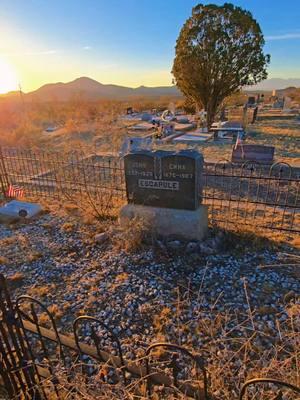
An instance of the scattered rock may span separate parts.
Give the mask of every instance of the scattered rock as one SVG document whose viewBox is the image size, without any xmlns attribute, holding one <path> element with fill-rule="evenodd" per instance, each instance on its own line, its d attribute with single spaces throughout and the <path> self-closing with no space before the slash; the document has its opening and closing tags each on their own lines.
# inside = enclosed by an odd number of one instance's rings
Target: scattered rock
<svg viewBox="0 0 300 400">
<path fill-rule="evenodd" d="M 199 246 L 200 252 L 207 255 L 211 255 L 214 254 L 214 250 L 205 243 L 201 243 Z"/>
<path fill-rule="evenodd" d="M 174 241 L 170 241 L 167 243 L 167 247 L 170 249 L 175 250 L 179 250 L 182 246 L 181 242 L 177 240 L 172 240 Z"/>
<path fill-rule="evenodd" d="M 196 252 L 198 248 L 198 243 L 194 242 L 189 242 L 186 246 L 186 253 L 188 253 L 188 254 Z"/>
<path fill-rule="evenodd" d="M 112 229 L 94 236 L 93 227 L 87 241 L 77 227 L 69 232 L 55 228 L 71 221 L 62 217 L 47 215 L 23 225 L 19 224 L 14 227 L 0 225 L 1 254 L 0 271 L 17 284 L 12 294 L 15 298 L 22 294 L 29 294 L 43 302 L 47 307 L 56 303 L 64 315 L 60 322 L 64 332 L 71 330 L 74 316 L 84 313 L 95 317 L 109 325 L 124 347 L 129 358 L 137 357 L 137 352 L 157 340 L 159 331 L 168 342 L 180 343 L 193 350 L 205 347 L 213 354 L 235 354 L 232 365 L 236 369 L 241 361 L 236 346 L 237 340 L 223 340 L 227 337 L 242 340 L 253 336 L 253 325 L 257 333 L 254 339 L 256 347 L 250 357 L 260 356 L 259 351 L 271 350 L 274 341 L 280 340 L 282 348 L 292 347 L 294 342 L 282 342 L 277 325 L 281 325 L 280 335 L 289 327 L 286 303 L 296 298 L 300 290 L 300 280 L 288 274 L 288 268 L 263 269 L 258 265 L 282 263 L 278 256 L 281 249 L 250 250 L 244 249 L 237 253 L 221 250 L 223 238 L 218 234 L 201 243 L 193 242 L 186 243 L 170 239 L 168 243 L 157 241 L 157 246 L 165 252 L 145 246 L 138 251 L 129 253 L 109 246 L 98 246 L 111 238 Z M 100 330 L 101 346 L 110 346 L 111 342 L 105 332 Z M 213 323 L 216 316 L 221 319 L 226 316 L 226 327 Z M 297 313 L 298 302 L 294 302 L 289 312 Z M 35 254 L 41 253 L 44 257 L 28 257 L 29 250 Z M 249 303 L 251 308 L 253 321 L 249 321 Z M 83 339 L 89 340 L 89 332 L 84 332 Z M 6 259 L 15 260 L 7 265 Z M 201 320 L 205 323 L 199 331 Z M 247 291 L 247 299 L 245 293 L 245 284 Z M 15 275 L 18 271 L 22 276 Z"/>
<path fill-rule="evenodd" d="M 161 251 L 166 252 L 167 249 L 165 245 L 161 240 L 157 240 L 156 243 L 157 246 Z"/>
<path fill-rule="evenodd" d="M 289 303 L 290 301 L 295 299 L 296 297 L 296 293 L 292 290 L 290 291 L 284 295 L 284 301 L 285 303 Z"/>
<path fill-rule="evenodd" d="M 96 234 L 95 237 L 95 242 L 99 244 L 103 244 L 105 242 L 109 239 L 109 236 L 107 232 L 103 232 L 103 233 Z"/>
</svg>

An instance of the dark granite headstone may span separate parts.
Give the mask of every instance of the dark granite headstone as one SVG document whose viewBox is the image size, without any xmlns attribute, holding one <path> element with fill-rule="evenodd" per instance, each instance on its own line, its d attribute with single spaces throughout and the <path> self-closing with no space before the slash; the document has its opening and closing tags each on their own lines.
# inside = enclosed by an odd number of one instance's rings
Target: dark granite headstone
<svg viewBox="0 0 300 400">
<path fill-rule="evenodd" d="M 249 106 L 253 106 L 254 105 L 256 101 L 255 96 L 252 96 L 248 97 L 248 104 Z"/>
<path fill-rule="evenodd" d="M 258 107 L 256 106 L 254 109 L 253 113 L 252 120 L 251 124 L 254 124 L 257 118 L 258 111 Z"/>
<path fill-rule="evenodd" d="M 202 181 L 203 157 L 199 152 L 186 150 L 181 152 L 159 151 L 154 152 L 148 151 L 138 151 L 127 154 L 124 158 L 127 198 L 129 203 L 156 207 L 193 210 L 197 209 L 200 205 L 202 192 Z"/>
<path fill-rule="evenodd" d="M 272 164 L 274 159 L 274 155 L 275 147 L 271 146 L 257 145 L 247 144 L 243 144 L 233 148 L 232 153 L 232 157 L 231 161 L 237 163 L 243 163 L 248 161 L 255 162 L 262 164 Z"/>
</svg>

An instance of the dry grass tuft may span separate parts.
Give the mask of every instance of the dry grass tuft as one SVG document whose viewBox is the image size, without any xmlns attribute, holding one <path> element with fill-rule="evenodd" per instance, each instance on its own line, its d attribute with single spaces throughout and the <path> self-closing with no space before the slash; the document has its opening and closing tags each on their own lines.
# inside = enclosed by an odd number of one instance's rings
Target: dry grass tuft
<svg viewBox="0 0 300 400">
<path fill-rule="evenodd" d="M 70 233 L 75 231 L 76 227 L 76 225 L 74 223 L 70 222 L 65 222 L 61 227 L 62 231 L 67 232 L 65 233 Z"/>
<path fill-rule="evenodd" d="M 140 218 L 136 217 L 122 224 L 112 237 L 112 241 L 113 245 L 116 250 L 123 250 L 128 253 L 135 252 L 143 247 L 146 241 L 147 243 L 155 241 L 152 233 L 150 223 Z"/>
<path fill-rule="evenodd" d="M 9 263 L 9 261 L 6 257 L 2 256 L 0 256 L 0 265 L 5 265 Z"/>
<path fill-rule="evenodd" d="M 24 274 L 20 272 L 17 272 L 8 279 L 12 282 L 18 283 L 22 282 L 25 278 L 25 275 Z"/>
<path fill-rule="evenodd" d="M 292 246 L 298 249 L 300 249 L 300 237 L 294 237 L 296 238 L 292 238 L 292 240 L 290 242 Z"/>
<path fill-rule="evenodd" d="M 53 304 L 49 306 L 47 307 L 49 308 L 47 308 L 50 314 L 52 314 L 52 316 L 56 319 L 60 319 L 63 315 L 63 311 L 59 308 L 57 304 Z"/>
</svg>

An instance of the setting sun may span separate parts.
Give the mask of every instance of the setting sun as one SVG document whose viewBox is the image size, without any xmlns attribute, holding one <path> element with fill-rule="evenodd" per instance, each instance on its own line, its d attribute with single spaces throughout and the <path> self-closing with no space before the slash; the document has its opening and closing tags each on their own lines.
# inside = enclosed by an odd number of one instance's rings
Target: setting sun
<svg viewBox="0 0 300 400">
<path fill-rule="evenodd" d="M 16 90 L 18 87 L 18 81 L 16 73 L 13 66 L 11 65 L 6 61 L 2 58 L 0 58 L 0 94 L 6 93 L 10 91 Z"/>
</svg>

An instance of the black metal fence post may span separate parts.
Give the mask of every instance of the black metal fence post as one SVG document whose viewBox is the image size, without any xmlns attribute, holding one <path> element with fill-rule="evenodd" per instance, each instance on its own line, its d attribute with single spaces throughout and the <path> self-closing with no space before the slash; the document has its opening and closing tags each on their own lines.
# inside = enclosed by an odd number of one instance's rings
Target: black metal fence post
<svg viewBox="0 0 300 400">
<path fill-rule="evenodd" d="M 2 149 L 0 146 L 0 179 L 1 191 L 3 195 L 3 198 L 6 198 L 7 188 L 8 190 L 9 184 L 8 175 L 6 169 L 4 161 L 3 152 L 2 154 Z"/>
</svg>

